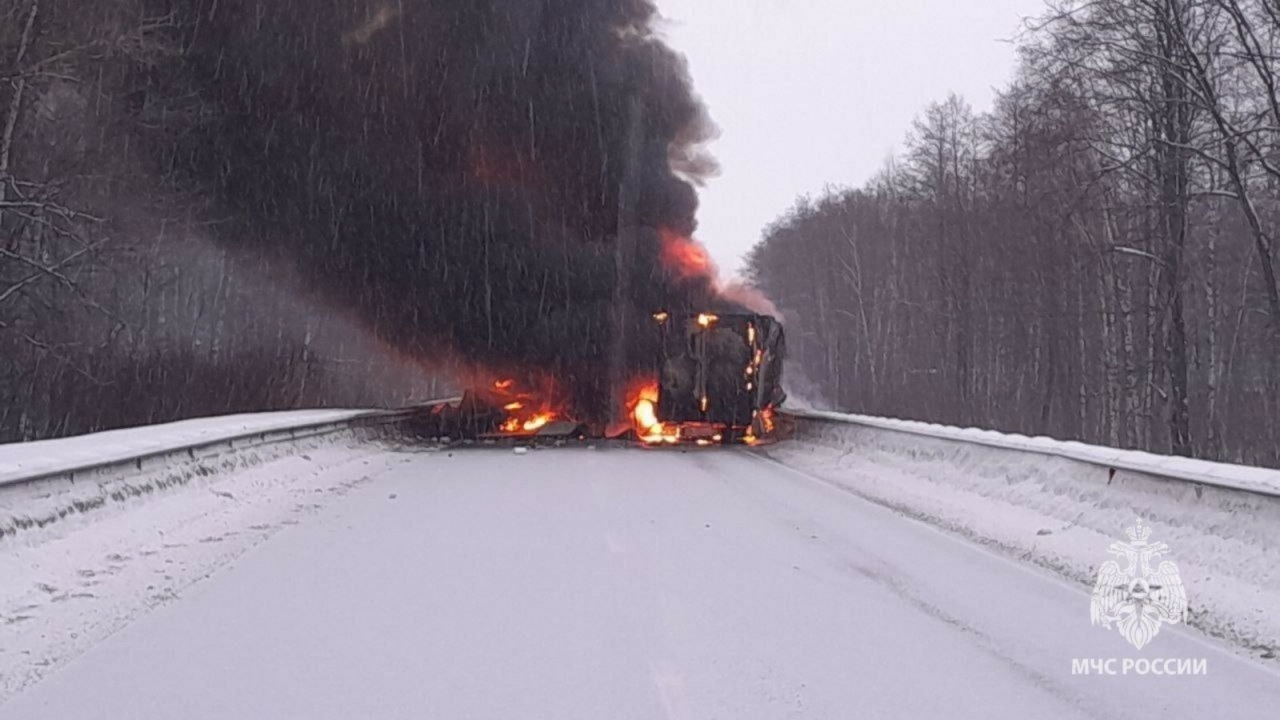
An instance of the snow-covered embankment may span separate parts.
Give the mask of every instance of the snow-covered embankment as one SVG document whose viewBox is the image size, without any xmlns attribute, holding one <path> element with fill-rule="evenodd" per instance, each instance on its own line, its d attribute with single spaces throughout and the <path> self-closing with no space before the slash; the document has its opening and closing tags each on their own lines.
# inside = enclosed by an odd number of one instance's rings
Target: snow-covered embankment
<svg viewBox="0 0 1280 720">
<path fill-rule="evenodd" d="M 1138 518 L 1153 528 L 1152 539 L 1167 542 L 1188 591 L 1191 625 L 1268 659 L 1280 652 L 1280 496 L 1280 471 L 1219 464 L 983 431 L 823 413 L 798 418 L 795 440 L 767 449 L 772 458 L 859 495 L 1051 570 L 1090 587 L 1100 564 L 1111 558 L 1106 549 Z"/>
<path fill-rule="evenodd" d="M 362 484 L 402 459 L 367 441 L 382 423 L 394 421 L 398 414 L 363 411 L 304 411 L 201 419 L 28 444 L 0 445 L 0 664 L 0 703 L 151 609 L 172 602 L 189 588 L 281 530 Z"/>
<path fill-rule="evenodd" d="M 30 531 L 47 532 L 50 527 L 80 520 L 87 514 L 121 509 L 129 504 L 215 474 L 238 471 L 321 444 L 339 442 L 402 417 L 404 413 L 366 410 L 307 410 L 203 418 L 44 441 L 0 445 L 0 541 Z"/>
</svg>

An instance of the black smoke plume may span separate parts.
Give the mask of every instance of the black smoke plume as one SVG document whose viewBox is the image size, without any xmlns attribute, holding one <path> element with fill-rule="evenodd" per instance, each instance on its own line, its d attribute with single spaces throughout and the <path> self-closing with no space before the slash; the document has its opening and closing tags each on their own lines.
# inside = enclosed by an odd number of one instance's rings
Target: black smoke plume
<svg viewBox="0 0 1280 720">
<path fill-rule="evenodd" d="M 184 51 L 171 67 L 152 68 L 155 92 L 137 103 L 184 109 L 189 125 L 176 132 L 172 116 L 156 145 L 165 167 L 216 198 L 222 242 L 290 260 L 331 306 L 352 310 L 386 342 L 428 364 L 448 357 L 500 374 L 543 374 L 556 378 L 578 415 L 600 418 L 608 402 L 610 344 L 614 334 L 615 252 L 620 229 L 636 238 L 625 285 L 635 332 L 628 332 L 627 363 L 639 365 L 649 351 L 640 322 L 656 309 L 687 310 L 715 301 L 712 279 L 669 272 L 660 264 L 662 230 L 688 236 L 695 228 L 696 194 L 689 181 L 710 166 L 698 150 L 713 129 L 692 89 L 684 62 L 651 34 L 656 9 L 646 0 L 158 0 L 156 9 L 179 17 Z M 199 103 L 177 96 L 172 87 L 190 88 Z"/>
</svg>

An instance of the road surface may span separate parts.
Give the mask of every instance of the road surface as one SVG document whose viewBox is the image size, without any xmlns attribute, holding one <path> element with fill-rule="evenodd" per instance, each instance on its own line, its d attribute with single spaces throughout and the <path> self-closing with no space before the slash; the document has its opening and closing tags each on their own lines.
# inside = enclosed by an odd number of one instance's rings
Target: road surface
<svg viewBox="0 0 1280 720">
<path fill-rule="evenodd" d="M 689 452 L 604 448 L 541 450 L 518 455 L 504 449 L 412 454 L 323 509 L 280 532 L 0 706 L 0 717 L 16 719 L 235 718 L 583 718 L 1000 718 L 1261 717 L 1280 707 L 1280 676 L 1180 628 L 1166 629 L 1141 653 L 1112 632 L 1090 626 L 1088 591 L 754 455 L 728 449 Z M 1204 658 L 1207 676 L 1073 676 L 1072 658 Z"/>
</svg>

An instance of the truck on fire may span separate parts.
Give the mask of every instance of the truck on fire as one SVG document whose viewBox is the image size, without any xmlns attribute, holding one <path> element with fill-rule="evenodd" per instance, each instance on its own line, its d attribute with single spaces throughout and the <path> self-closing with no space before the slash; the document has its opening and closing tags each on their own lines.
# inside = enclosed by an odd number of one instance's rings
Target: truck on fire
<svg viewBox="0 0 1280 720">
<path fill-rule="evenodd" d="M 782 387 L 782 368 L 785 351 L 785 336 L 781 325 L 776 318 L 767 315 L 748 313 L 704 313 L 677 315 L 661 312 L 654 315 L 661 338 L 657 369 L 659 382 L 656 412 L 668 438 L 684 442 L 753 442 L 771 435 L 775 429 L 775 412 L 786 397 Z"/>
</svg>

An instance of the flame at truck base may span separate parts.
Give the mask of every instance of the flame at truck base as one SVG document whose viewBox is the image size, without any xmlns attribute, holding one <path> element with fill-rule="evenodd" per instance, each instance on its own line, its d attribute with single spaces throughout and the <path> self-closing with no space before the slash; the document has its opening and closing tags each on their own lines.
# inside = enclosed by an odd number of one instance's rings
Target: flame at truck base
<svg viewBox="0 0 1280 720">
<path fill-rule="evenodd" d="M 649 444 L 670 443 L 716 444 L 726 441 L 754 444 L 776 432 L 775 412 L 785 398 L 781 385 L 782 360 L 785 353 L 785 340 L 781 325 L 772 315 L 702 312 L 679 315 L 663 311 L 652 314 L 662 341 L 655 369 L 656 379 L 628 397 L 638 438 Z"/>
</svg>

